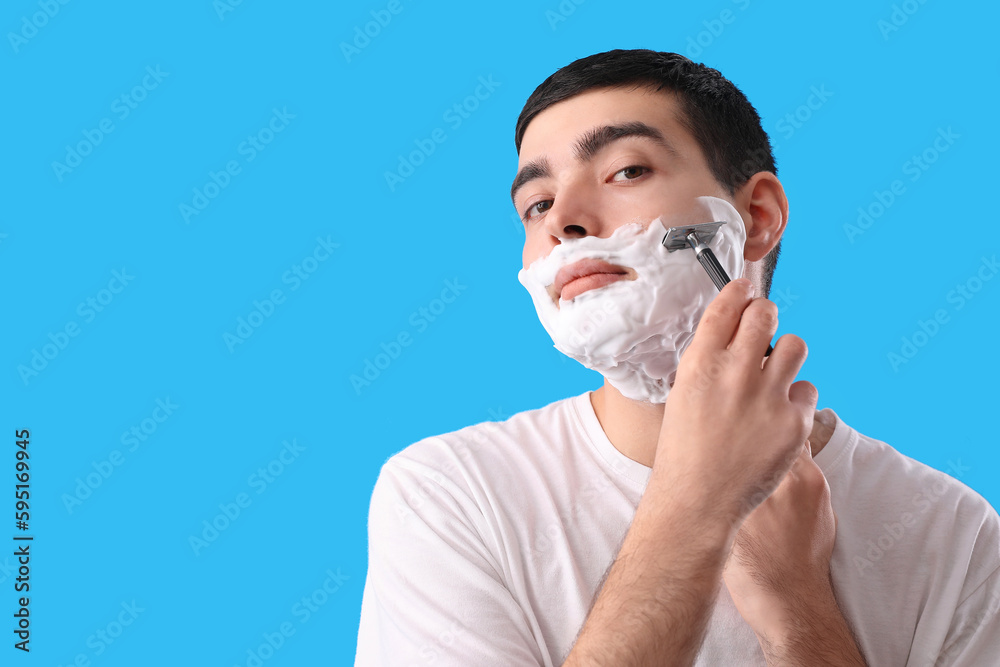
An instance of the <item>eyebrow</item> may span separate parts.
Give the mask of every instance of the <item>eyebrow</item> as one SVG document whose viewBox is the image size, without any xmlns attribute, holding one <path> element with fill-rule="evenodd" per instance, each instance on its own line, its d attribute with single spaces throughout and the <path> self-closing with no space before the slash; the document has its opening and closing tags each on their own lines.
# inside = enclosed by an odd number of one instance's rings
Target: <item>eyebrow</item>
<svg viewBox="0 0 1000 667">
<path fill-rule="evenodd" d="M 578 162 L 585 163 L 590 161 L 602 150 L 615 141 L 632 137 L 639 137 L 651 140 L 665 149 L 674 157 L 678 156 L 677 151 L 659 130 L 641 121 L 633 121 L 615 125 L 607 125 L 591 129 L 579 137 L 574 148 L 574 153 Z M 551 176 L 551 168 L 547 159 L 543 157 L 526 164 L 516 175 L 511 188 L 511 200 L 514 201 L 518 191 L 530 181 Z"/>
</svg>

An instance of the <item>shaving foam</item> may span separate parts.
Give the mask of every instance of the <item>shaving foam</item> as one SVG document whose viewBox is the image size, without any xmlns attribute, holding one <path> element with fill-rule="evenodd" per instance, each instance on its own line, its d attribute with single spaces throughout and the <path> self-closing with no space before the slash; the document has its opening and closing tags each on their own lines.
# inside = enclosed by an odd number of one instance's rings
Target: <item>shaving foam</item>
<svg viewBox="0 0 1000 667">
<path fill-rule="evenodd" d="M 714 197 L 697 197 L 685 211 L 675 211 L 646 223 L 632 222 L 617 228 L 607 239 L 593 236 L 562 240 L 551 253 L 519 271 L 518 280 L 529 292 L 540 320 L 559 351 L 602 375 L 627 398 L 663 404 L 674 380 L 680 357 L 689 345 L 701 316 L 718 291 L 691 248 L 669 252 L 661 243 L 669 227 L 713 221 L 725 221 L 708 245 L 733 281 L 743 275 L 746 234 L 743 219 L 730 202 Z M 623 279 L 582 293 L 571 299 L 555 301 L 549 291 L 560 268 L 589 257 L 635 270 L 635 280 Z"/>
</svg>

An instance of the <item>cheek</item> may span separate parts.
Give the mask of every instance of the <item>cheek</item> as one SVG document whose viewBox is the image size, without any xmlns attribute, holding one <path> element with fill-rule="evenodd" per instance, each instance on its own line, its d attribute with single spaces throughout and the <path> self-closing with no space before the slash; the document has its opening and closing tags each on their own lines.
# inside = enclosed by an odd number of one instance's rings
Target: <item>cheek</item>
<svg viewBox="0 0 1000 667">
<path fill-rule="evenodd" d="M 615 192 L 609 208 L 610 218 L 624 222 L 641 221 L 647 222 L 658 217 L 689 206 L 696 195 L 696 189 L 689 190 L 673 184 L 668 188 L 661 189 L 645 188 L 622 188 L 622 192 Z"/>
<path fill-rule="evenodd" d="M 607 208 L 614 213 L 633 212 L 653 206 L 664 197 L 662 193 L 652 188 L 632 187 L 621 187 L 608 189 Z"/>
<path fill-rule="evenodd" d="M 526 238 L 522 253 L 522 264 L 525 269 L 536 260 L 542 257 L 545 253 L 542 244 L 535 234 L 526 231 Z"/>
<path fill-rule="evenodd" d="M 530 241 L 526 241 L 522 253 L 522 264 L 524 268 L 527 268 L 536 258 L 535 254 L 532 249 Z"/>
</svg>

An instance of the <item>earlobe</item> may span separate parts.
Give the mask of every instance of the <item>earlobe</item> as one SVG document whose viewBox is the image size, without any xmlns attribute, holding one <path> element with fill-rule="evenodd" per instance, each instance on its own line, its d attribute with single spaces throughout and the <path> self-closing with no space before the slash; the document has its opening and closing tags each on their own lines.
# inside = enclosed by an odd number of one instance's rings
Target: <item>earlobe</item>
<svg viewBox="0 0 1000 667">
<path fill-rule="evenodd" d="M 740 207 L 747 225 L 747 238 L 744 250 L 745 261 L 754 262 L 766 256 L 778 243 L 783 233 L 788 218 L 788 203 L 783 187 L 775 174 L 768 172 L 758 172 L 746 182 L 739 192 Z"/>
</svg>

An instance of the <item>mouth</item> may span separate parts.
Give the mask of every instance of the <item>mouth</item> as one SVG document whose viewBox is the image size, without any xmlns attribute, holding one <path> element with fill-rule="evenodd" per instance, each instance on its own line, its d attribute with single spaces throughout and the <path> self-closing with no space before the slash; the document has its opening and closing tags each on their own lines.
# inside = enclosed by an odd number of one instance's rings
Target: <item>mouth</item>
<svg viewBox="0 0 1000 667">
<path fill-rule="evenodd" d="M 597 259 L 590 258 L 578 261 L 561 268 L 557 274 L 555 281 L 549 288 L 550 294 L 557 305 L 560 299 L 568 301 L 585 292 L 593 289 L 597 289 L 621 280 L 633 280 L 637 277 L 634 269 L 608 263 Z"/>
</svg>

